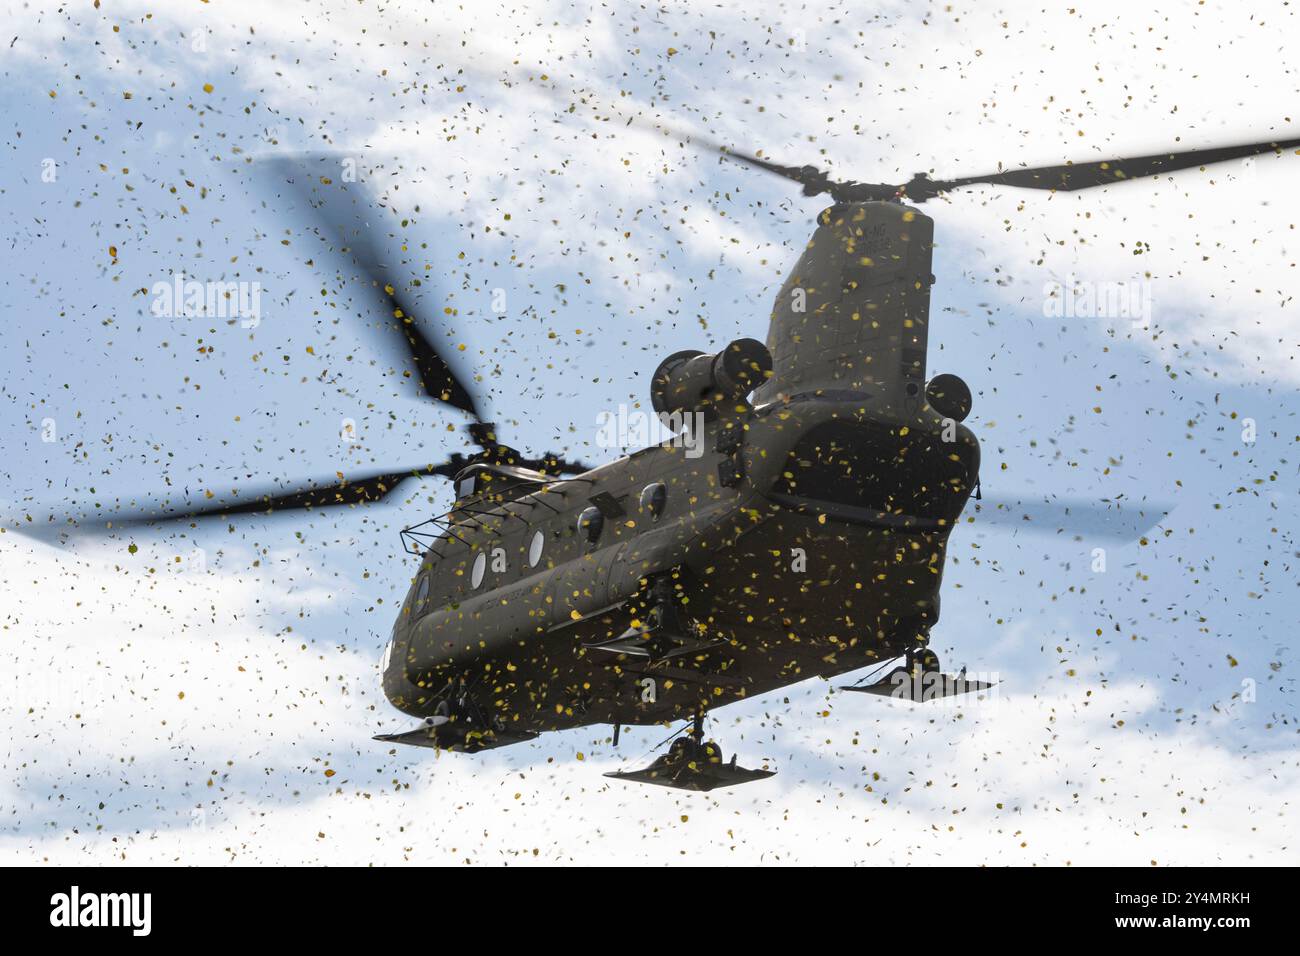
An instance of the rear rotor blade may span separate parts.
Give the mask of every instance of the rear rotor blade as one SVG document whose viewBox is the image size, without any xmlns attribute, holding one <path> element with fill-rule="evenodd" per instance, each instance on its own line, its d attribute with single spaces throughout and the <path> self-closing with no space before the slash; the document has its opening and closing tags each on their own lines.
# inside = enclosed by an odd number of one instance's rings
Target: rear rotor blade
<svg viewBox="0 0 1300 956">
<path fill-rule="evenodd" d="M 1253 143 L 1050 166 L 1011 169 L 979 176 L 934 180 L 922 172 L 906 183 L 896 185 L 832 180 L 822 171 L 813 166 L 793 167 L 780 165 L 743 152 L 705 142 L 703 146 L 720 150 L 726 158 L 770 172 L 803 185 L 804 194 L 812 196 L 827 192 L 840 203 L 901 199 L 914 203 L 921 203 L 958 188 L 985 184 L 1044 190 L 1073 191 L 1107 185 L 1271 153 L 1279 155 L 1288 150 L 1300 153 L 1300 137 Z"/>
<path fill-rule="evenodd" d="M 919 176 L 901 187 L 907 199 L 920 202 L 956 188 L 981 184 L 992 184 L 1034 189 L 1072 191 L 1106 185 L 1273 152 L 1277 154 L 1300 147 L 1300 138 L 1157 154 L 1100 161 L 1008 170 L 986 175 L 938 181 Z"/>
<path fill-rule="evenodd" d="M 728 159 L 755 167 L 778 175 L 802 185 L 805 196 L 814 196 L 827 191 L 834 185 L 829 179 L 826 173 L 812 166 L 794 167 L 784 166 L 723 146 L 717 146 L 723 156 Z"/>
<path fill-rule="evenodd" d="M 1027 531 L 1031 533 L 1100 538 L 1126 542 L 1136 540 L 1146 534 L 1172 510 L 1172 506 L 1151 502 L 1133 502 L 1103 499 L 1063 498 L 1039 499 L 984 496 L 982 500 L 973 499 L 968 503 L 962 519 L 972 518 L 975 526 L 988 526 Z"/>
<path fill-rule="evenodd" d="M 828 192 L 837 202 L 855 202 L 892 200 L 901 197 L 903 187 L 894 185 L 831 180 L 827 173 L 813 166 L 791 167 L 778 164 L 722 146 L 718 146 L 724 157 L 745 164 L 773 173 L 802 185 L 804 195 L 813 196 Z"/>
<path fill-rule="evenodd" d="M 480 404 L 473 390 L 456 374 L 425 333 L 417 320 L 410 289 L 398 281 L 395 269 L 382 258 L 378 250 L 400 242 L 397 238 L 384 235 L 375 223 L 372 202 L 362 189 L 342 180 L 339 172 L 343 162 L 355 159 L 328 155 L 276 157 L 261 161 L 277 182 L 289 187 L 310 210 L 321 227 L 316 230 L 327 241 L 335 243 L 338 252 L 350 254 L 363 280 L 370 286 L 375 301 L 409 357 L 417 380 L 426 396 L 451 405 L 480 419 Z"/>
</svg>

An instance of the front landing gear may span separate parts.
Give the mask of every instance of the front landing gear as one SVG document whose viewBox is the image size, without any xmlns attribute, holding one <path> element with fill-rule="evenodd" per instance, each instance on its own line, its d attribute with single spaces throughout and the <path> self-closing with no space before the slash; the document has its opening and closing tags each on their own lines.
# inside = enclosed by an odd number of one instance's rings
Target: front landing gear
<svg viewBox="0 0 1300 956">
<path fill-rule="evenodd" d="M 674 739 L 668 751 L 643 770 L 610 772 L 604 776 L 679 789 L 705 792 L 721 787 L 759 780 L 774 775 L 775 771 L 750 769 L 737 766 L 734 753 L 729 762 L 724 762 L 723 753 L 718 743 L 703 740 L 703 714 L 696 714 L 691 734 Z"/>
<path fill-rule="evenodd" d="M 538 733 L 511 729 L 501 718 L 488 714 L 463 683 L 457 688 L 450 689 L 437 706 L 434 715 L 427 718 L 416 728 L 402 733 L 374 736 L 374 740 L 469 753 L 505 746 L 536 738 Z"/>
</svg>

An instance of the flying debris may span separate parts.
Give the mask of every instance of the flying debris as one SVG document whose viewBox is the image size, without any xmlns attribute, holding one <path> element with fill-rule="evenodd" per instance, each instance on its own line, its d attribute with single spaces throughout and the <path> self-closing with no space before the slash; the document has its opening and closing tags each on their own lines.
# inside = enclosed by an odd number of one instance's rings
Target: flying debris
<svg viewBox="0 0 1300 956">
<path fill-rule="evenodd" d="M 999 498 L 980 489 L 980 445 L 963 420 L 972 412 L 972 392 L 958 376 L 927 369 L 933 222 L 918 206 L 953 190 L 979 185 L 1067 191 L 1102 186 L 1300 146 L 1293 139 L 934 180 L 921 173 L 900 184 L 837 182 L 812 166 L 791 167 L 713 144 L 720 156 L 781 176 L 832 200 L 777 296 L 765 342 L 742 338 L 713 353 L 672 350 L 653 373 L 648 397 L 655 411 L 680 425 L 673 439 L 596 467 L 552 453 L 530 458 L 501 442 L 473 379 L 458 372 L 383 252 L 391 239 L 372 226 L 356 191 L 313 174 L 303 157 L 264 164 L 286 200 L 313 211 L 320 237 L 362 275 L 423 396 L 467 414 L 472 448 L 439 461 L 111 518 L 113 525 L 357 505 L 382 500 L 404 481 L 438 476 L 455 482 L 452 509 L 404 529 L 401 539 L 419 566 L 383 654 L 383 691 L 394 707 L 422 721 L 413 729 L 376 740 L 468 752 L 512 745 L 543 733 L 599 724 L 620 727 L 688 721 L 689 731 L 649 767 L 610 776 L 695 791 L 763 779 L 772 771 L 745 769 L 703 735 L 707 712 L 819 675 L 828 678 L 899 662 L 883 679 L 850 689 L 915 701 L 988 689 L 989 684 L 943 673 L 931 645 L 949 536 L 963 516 L 1032 532 L 1131 539 L 1148 532 L 1169 510 L 1161 504 L 1112 500 Z M 682 454 L 684 436 L 704 449 L 697 458 Z"/>
</svg>

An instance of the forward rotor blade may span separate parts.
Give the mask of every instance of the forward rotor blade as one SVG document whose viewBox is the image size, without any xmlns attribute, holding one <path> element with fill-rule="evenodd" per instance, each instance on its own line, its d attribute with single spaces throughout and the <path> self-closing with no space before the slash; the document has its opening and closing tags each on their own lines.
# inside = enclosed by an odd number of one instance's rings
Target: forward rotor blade
<svg viewBox="0 0 1300 956">
<path fill-rule="evenodd" d="M 369 504 L 385 500 L 406 480 L 432 476 L 452 478 L 470 464 L 495 460 L 550 475 L 582 474 L 593 469 L 589 464 L 552 455 L 537 459 L 523 459 L 506 446 L 495 446 L 491 453 L 472 456 L 453 454 L 446 462 L 421 466 L 404 471 L 386 471 L 350 478 L 337 474 L 334 478 L 308 483 L 306 488 L 241 496 L 236 491 L 228 498 L 218 499 L 209 491 L 208 497 L 216 500 L 203 506 L 121 514 L 104 511 L 60 524 L 30 521 L 12 526 L 14 531 L 42 540 L 71 533 L 134 527 L 181 520 L 193 520 L 249 514 L 267 514 Z"/>
<path fill-rule="evenodd" d="M 992 184 L 1034 189 L 1072 191 L 1106 185 L 1273 152 L 1277 154 L 1300 147 L 1300 138 L 1175 152 L 1082 163 L 1070 163 L 1055 166 L 1015 169 L 986 175 L 948 180 L 931 180 L 920 176 L 903 187 L 907 199 L 918 202 L 961 187 L 982 184 Z"/>
<path fill-rule="evenodd" d="M 1021 530 L 1033 533 L 1110 539 L 1120 541 L 1133 541 L 1145 535 L 1172 510 L 1172 506 L 1149 502 L 1133 503 L 1102 499 L 1055 498 L 1038 500 L 986 496 L 981 500 L 971 499 L 962 519 L 973 517 L 975 526 L 987 526 Z"/>
<path fill-rule="evenodd" d="M 339 474 L 334 478 L 309 483 L 306 488 L 249 495 L 234 493 L 230 497 L 197 507 L 166 510 L 150 514 L 140 513 L 121 516 L 101 514 L 86 520 L 105 521 L 113 528 L 144 525 L 157 522 L 259 513 L 264 514 L 302 509 L 308 510 L 370 503 L 384 500 L 403 482 L 409 479 L 428 476 L 453 477 L 468 461 L 454 455 L 450 461 L 435 465 L 426 465 L 404 471 L 391 471 L 346 478 Z"/>
<path fill-rule="evenodd" d="M 422 329 L 416 317 L 410 289 L 398 281 L 395 269 L 385 262 L 378 250 L 399 243 L 398 239 L 383 234 L 371 221 L 372 202 L 363 190 L 341 180 L 342 163 L 353 157 L 320 156 L 266 159 L 262 161 L 277 181 L 287 184 L 312 211 L 322 228 L 323 238 L 338 244 L 337 251 L 349 253 L 364 281 L 371 287 L 374 298 L 410 359 L 416 379 L 427 396 L 481 418 L 480 406 L 473 391 L 459 378 Z"/>
</svg>

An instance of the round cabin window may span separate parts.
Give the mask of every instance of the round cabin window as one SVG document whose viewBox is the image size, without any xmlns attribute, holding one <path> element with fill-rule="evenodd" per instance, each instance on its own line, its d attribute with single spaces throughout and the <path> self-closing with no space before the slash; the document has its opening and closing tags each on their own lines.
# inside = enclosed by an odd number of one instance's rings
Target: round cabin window
<svg viewBox="0 0 1300 956">
<path fill-rule="evenodd" d="M 604 517 L 598 508 L 593 506 L 587 508 L 580 513 L 577 522 L 577 527 L 589 543 L 594 545 L 600 537 L 603 529 Z"/>
<path fill-rule="evenodd" d="M 542 557 L 545 537 L 543 531 L 539 530 L 534 533 L 529 547 L 528 558 L 528 563 L 530 567 L 536 567 L 539 563 Z"/>
<path fill-rule="evenodd" d="M 471 587 L 477 589 L 483 582 L 487 564 L 486 553 L 480 552 L 475 559 L 472 567 L 471 576 Z"/>
<path fill-rule="evenodd" d="M 661 482 L 655 482 L 645 486 L 640 495 L 639 503 L 641 510 L 649 513 L 653 521 L 657 521 L 662 513 L 666 502 L 666 485 Z"/>
</svg>

